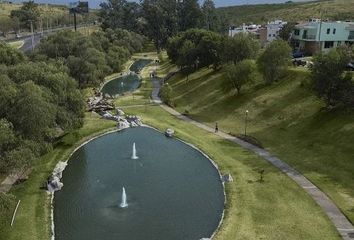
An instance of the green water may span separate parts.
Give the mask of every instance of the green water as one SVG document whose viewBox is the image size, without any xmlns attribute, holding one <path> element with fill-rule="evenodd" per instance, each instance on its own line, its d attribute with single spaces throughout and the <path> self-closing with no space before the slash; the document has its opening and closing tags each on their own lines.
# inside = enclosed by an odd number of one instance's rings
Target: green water
<svg viewBox="0 0 354 240">
<path fill-rule="evenodd" d="M 139 59 L 133 63 L 130 67 L 130 71 L 131 71 L 135 72 L 140 71 L 147 65 L 151 62 L 153 61 L 149 59 Z"/>
<path fill-rule="evenodd" d="M 72 156 L 66 169 L 63 174 L 64 188 L 60 191 L 55 193 L 54 206 L 54 216 L 56 240 L 198 240 L 204 237 L 209 237 L 217 227 L 222 215 L 224 199 L 223 188 L 218 173 L 206 157 L 198 151 L 175 139 L 168 139 L 162 134 L 150 128 L 140 127 L 125 130 L 121 132 L 109 134 L 92 141 L 82 147 Z M 123 209 L 119 207 L 123 186 L 126 188 L 128 207 Z M 131 159 L 133 141 L 135 142 L 139 159 L 135 160 Z"/>
<path fill-rule="evenodd" d="M 113 80 L 105 84 L 101 90 L 102 94 L 108 94 L 113 97 L 117 95 L 120 95 L 126 92 L 132 91 L 138 88 L 140 84 L 140 79 L 138 75 L 134 74 L 129 74 L 124 76 L 123 76 Z"/>
</svg>

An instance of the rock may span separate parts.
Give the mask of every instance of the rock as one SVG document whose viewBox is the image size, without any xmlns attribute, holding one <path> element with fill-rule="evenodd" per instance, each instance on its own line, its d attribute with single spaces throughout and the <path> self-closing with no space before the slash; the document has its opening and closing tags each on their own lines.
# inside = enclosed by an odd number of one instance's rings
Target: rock
<svg viewBox="0 0 354 240">
<path fill-rule="evenodd" d="M 232 178 L 231 174 L 226 174 L 222 176 L 222 181 L 225 182 L 233 182 L 233 178 Z"/>
<path fill-rule="evenodd" d="M 122 109 L 116 108 L 117 114 L 119 116 L 124 116 L 125 115 L 124 111 L 120 110 Z"/>
<path fill-rule="evenodd" d="M 166 128 L 165 135 L 168 137 L 173 137 L 174 135 L 174 130 L 169 128 L 167 130 Z"/>
<path fill-rule="evenodd" d="M 63 183 L 59 182 L 62 177 L 62 173 L 68 164 L 65 162 L 60 161 L 61 162 L 58 162 L 53 171 L 51 176 L 48 178 L 47 185 L 47 190 L 50 192 L 54 192 L 59 190 L 63 187 Z"/>
<path fill-rule="evenodd" d="M 124 119 L 121 119 L 118 123 L 117 125 L 118 129 L 125 129 L 130 127 L 130 125 L 128 121 Z"/>
</svg>

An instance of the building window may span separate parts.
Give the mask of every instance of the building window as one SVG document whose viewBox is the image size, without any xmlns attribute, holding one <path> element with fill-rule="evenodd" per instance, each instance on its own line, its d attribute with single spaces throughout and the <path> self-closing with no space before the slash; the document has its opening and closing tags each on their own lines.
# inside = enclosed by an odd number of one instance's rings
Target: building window
<svg viewBox="0 0 354 240">
<path fill-rule="evenodd" d="M 274 37 L 277 35 L 273 34 L 273 38 Z"/>
<path fill-rule="evenodd" d="M 330 34 L 330 28 L 327 29 L 327 34 Z"/>
<path fill-rule="evenodd" d="M 299 29 L 295 29 L 294 31 L 294 35 L 298 36 L 299 34 L 300 36 L 300 30 Z"/>
<path fill-rule="evenodd" d="M 271 34 L 269 34 L 269 37 L 271 37 Z"/>
<path fill-rule="evenodd" d="M 335 47 L 334 46 L 334 42 L 332 41 L 325 41 L 324 48 L 326 49 Z"/>
<path fill-rule="evenodd" d="M 336 29 L 334 27 L 333 32 L 333 34 L 336 34 Z"/>
</svg>

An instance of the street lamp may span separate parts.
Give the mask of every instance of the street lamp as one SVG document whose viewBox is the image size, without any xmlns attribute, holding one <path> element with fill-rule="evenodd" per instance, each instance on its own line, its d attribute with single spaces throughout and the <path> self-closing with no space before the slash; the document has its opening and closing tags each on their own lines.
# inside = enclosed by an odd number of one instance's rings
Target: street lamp
<svg viewBox="0 0 354 240">
<path fill-rule="evenodd" d="M 248 115 L 249 111 L 247 109 L 245 112 L 245 122 L 244 135 L 247 136 L 247 127 Z"/>
</svg>

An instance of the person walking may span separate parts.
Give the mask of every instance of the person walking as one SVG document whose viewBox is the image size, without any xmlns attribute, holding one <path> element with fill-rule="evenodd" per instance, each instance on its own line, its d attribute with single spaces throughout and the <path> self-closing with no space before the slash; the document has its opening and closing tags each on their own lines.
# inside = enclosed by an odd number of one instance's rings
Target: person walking
<svg viewBox="0 0 354 240">
<path fill-rule="evenodd" d="M 216 121 L 215 128 L 215 133 L 219 132 L 218 131 L 218 123 Z"/>
</svg>

